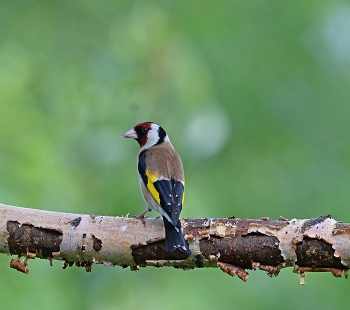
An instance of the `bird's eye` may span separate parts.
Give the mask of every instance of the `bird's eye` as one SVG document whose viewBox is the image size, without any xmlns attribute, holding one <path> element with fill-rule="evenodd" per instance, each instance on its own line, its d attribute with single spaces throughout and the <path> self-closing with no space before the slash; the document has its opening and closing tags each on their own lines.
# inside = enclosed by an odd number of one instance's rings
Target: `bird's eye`
<svg viewBox="0 0 350 310">
<path fill-rule="evenodd" d="M 141 131 L 142 129 L 142 133 L 146 134 L 147 132 L 148 134 L 149 128 L 145 127 L 142 127 Z"/>
</svg>

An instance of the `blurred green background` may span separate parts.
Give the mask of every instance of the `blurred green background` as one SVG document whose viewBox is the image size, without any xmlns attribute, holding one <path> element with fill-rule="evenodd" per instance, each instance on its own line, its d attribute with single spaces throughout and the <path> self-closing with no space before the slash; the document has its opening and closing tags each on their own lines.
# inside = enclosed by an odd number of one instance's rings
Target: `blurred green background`
<svg viewBox="0 0 350 310">
<path fill-rule="evenodd" d="M 335 219 L 349 222 L 350 146 L 350 3 L 346 1 L 192 1 L 47 1 L 1 1 L 0 18 L 0 203 L 55 211 L 105 215 L 136 215 L 145 209 L 139 190 L 135 162 L 138 144 L 119 136 L 140 121 L 156 121 L 164 127 L 184 161 L 187 189 L 183 217 L 236 217 L 259 218 L 265 216 L 276 219 L 281 215 L 288 218 L 308 218 L 330 213 Z M 277 278 L 269 279 L 263 271 L 252 271 L 247 283 L 226 275 L 218 269 L 184 271 L 167 268 L 146 268 L 134 273 L 119 267 L 93 266 L 92 274 L 76 267 L 61 270 L 61 262 L 55 261 L 53 267 L 43 260 L 30 261 L 28 276 L 9 269 L 10 256 L 0 255 L 1 309 L 134 309 L 140 307 L 144 309 L 256 309 L 344 309 L 348 307 L 347 297 L 350 282 L 327 274 L 309 274 L 306 287 L 300 286 L 298 277 L 290 268 L 283 270 Z"/>
</svg>

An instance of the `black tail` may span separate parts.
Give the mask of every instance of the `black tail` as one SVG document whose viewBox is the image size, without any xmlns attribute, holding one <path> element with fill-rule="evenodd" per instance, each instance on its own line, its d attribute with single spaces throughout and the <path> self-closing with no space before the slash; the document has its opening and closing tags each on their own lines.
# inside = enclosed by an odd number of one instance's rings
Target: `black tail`
<svg viewBox="0 0 350 310">
<path fill-rule="evenodd" d="M 191 252 L 186 241 L 184 239 L 181 228 L 181 225 L 180 220 L 177 225 L 178 231 L 176 229 L 172 223 L 170 223 L 163 215 L 163 219 L 165 230 L 165 251 L 170 252 L 174 251 L 177 247 L 178 248 L 183 252 L 190 256 Z"/>
</svg>

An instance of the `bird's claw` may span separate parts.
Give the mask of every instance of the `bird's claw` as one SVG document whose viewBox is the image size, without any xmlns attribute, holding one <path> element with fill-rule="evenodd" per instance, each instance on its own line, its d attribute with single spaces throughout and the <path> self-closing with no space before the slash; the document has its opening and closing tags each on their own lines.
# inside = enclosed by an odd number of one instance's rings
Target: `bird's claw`
<svg viewBox="0 0 350 310">
<path fill-rule="evenodd" d="M 141 220 L 141 221 L 143 224 L 144 226 L 145 224 L 145 220 L 147 217 L 146 213 L 148 212 L 146 211 L 142 212 L 140 215 L 136 216 L 133 216 L 133 218 Z"/>
</svg>

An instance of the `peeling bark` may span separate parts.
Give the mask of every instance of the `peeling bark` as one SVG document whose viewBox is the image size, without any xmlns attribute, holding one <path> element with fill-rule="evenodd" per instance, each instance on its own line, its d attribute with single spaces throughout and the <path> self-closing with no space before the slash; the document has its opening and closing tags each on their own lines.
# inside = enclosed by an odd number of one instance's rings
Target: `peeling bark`
<svg viewBox="0 0 350 310">
<path fill-rule="evenodd" d="M 319 272 L 327 271 L 338 277 L 344 273 L 347 278 L 350 261 L 350 225 L 335 221 L 330 215 L 304 220 L 288 220 L 282 217 L 278 221 L 265 218 L 257 220 L 234 218 L 200 219 L 182 219 L 183 233 L 189 244 L 192 254 L 188 257 L 179 250 L 169 253 L 164 251 L 164 230 L 162 219 L 156 218 L 141 220 L 134 218 L 99 216 L 53 212 L 0 205 L 0 252 L 18 256 L 10 262 L 11 267 L 25 273 L 30 272 L 27 268 L 28 260 L 36 257 L 51 260 L 64 260 L 63 268 L 74 265 L 85 268 L 86 272 L 91 272 L 92 264 L 117 265 L 135 270 L 140 266 L 169 266 L 185 269 L 208 267 L 219 268 L 231 276 L 236 275 L 245 281 L 249 278 L 246 269 L 258 269 L 266 271 L 269 276 L 277 276 L 281 268 L 294 267 L 294 271 L 300 275 L 300 281 L 304 285 L 305 271 Z M 22 262 L 19 257 L 25 257 Z"/>
<path fill-rule="evenodd" d="M 16 221 L 12 221 L 8 220 L 7 223 L 6 228 L 9 234 L 7 241 L 8 246 L 10 254 L 15 254 L 19 256 L 25 255 L 28 253 L 33 253 L 40 252 L 42 258 L 47 258 L 52 257 L 52 252 L 59 252 L 59 247 L 62 241 L 62 233 L 53 229 L 48 229 L 36 227 L 30 224 L 21 224 Z"/>
</svg>

